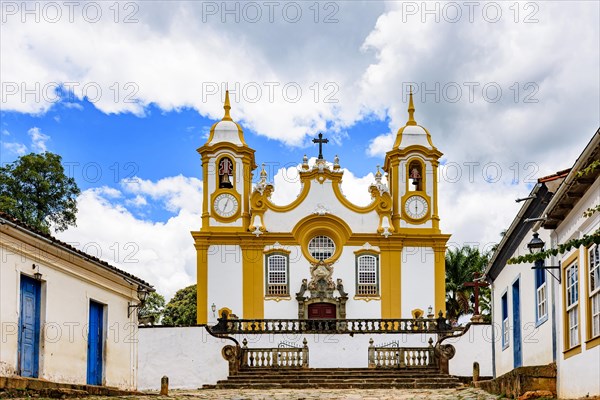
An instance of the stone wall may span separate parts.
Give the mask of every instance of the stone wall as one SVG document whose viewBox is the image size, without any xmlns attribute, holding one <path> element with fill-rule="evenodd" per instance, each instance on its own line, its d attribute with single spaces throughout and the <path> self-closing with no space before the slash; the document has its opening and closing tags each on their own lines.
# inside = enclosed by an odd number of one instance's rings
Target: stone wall
<svg viewBox="0 0 600 400">
<path fill-rule="evenodd" d="M 529 391 L 537 391 L 542 390 L 549 391 L 556 395 L 556 364 L 550 364 L 543 366 L 529 366 L 517 368 L 501 376 L 491 380 L 475 382 L 475 386 L 483 389 L 491 393 L 516 398 Z"/>
<path fill-rule="evenodd" d="M 219 380 L 226 379 L 228 375 L 228 364 L 221 354 L 222 349 L 225 345 L 234 344 L 231 340 L 220 339 L 210 336 L 204 327 L 149 327 L 139 329 L 138 390 L 159 390 L 161 376 L 168 376 L 171 388 L 192 389 L 200 387 L 205 384 L 214 384 Z M 283 341 L 301 347 L 303 339 L 307 339 L 309 350 L 309 368 L 367 368 L 369 340 L 373 339 L 375 345 L 398 341 L 401 347 L 427 347 L 429 338 L 437 339 L 436 335 L 415 334 L 411 335 L 395 334 L 356 334 L 352 336 L 347 334 L 251 334 L 234 336 L 240 344 L 245 337 L 250 348 L 269 348 L 276 347 Z M 449 370 L 451 375 L 471 376 L 473 362 L 478 361 L 481 367 L 481 376 L 490 376 L 492 372 L 491 347 L 484 331 L 488 325 L 474 325 L 464 337 L 447 341 L 457 349 L 456 356 L 450 361 Z"/>
</svg>

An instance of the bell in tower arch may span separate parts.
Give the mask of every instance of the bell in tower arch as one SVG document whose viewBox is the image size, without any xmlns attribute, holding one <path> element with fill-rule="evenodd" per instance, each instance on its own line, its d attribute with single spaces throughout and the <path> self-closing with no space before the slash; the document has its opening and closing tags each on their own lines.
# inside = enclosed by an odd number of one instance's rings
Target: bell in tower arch
<svg viewBox="0 0 600 400">
<path fill-rule="evenodd" d="M 409 167 L 409 178 L 411 183 L 414 187 L 413 191 L 422 191 L 422 164 L 416 161 L 412 161 Z"/>
<path fill-rule="evenodd" d="M 218 174 L 219 172 L 219 188 L 232 188 L 233 186 L 232 182 L 233 170 L 233 163 L 229 158 L 225 157 L 226 158 L 221 159 L 219 163 Z"/>
</svg>

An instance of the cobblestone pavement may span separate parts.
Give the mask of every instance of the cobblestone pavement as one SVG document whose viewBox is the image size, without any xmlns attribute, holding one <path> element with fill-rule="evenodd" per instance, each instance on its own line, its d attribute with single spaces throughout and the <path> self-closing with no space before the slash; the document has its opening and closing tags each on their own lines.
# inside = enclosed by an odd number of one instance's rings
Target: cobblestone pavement
<svg viewBox="0 0 600 400">
<path fill-rule="evenodd" d="M 152 400 L 171 400 L 175 399 L 188 400 L 196 399 L 207 400 L 411 400 L 415 399 L 448 400 L 458 399 L 463 400 L 495 400 L 500 398 L 479 389 L 465 388 L 463 389 L 446 389 L 430 390 L 422 389 L 418 390 L 398 389 L 308 389 L 246 390 L 218 390 L 214 389 L 190 391 L 171 391 L 169 397 L 154 396 L 145 398 Z M 135 399 L 137 397 L 115 397 L 109 398 L 89 397 L 94 400 Z"/>
</svg>

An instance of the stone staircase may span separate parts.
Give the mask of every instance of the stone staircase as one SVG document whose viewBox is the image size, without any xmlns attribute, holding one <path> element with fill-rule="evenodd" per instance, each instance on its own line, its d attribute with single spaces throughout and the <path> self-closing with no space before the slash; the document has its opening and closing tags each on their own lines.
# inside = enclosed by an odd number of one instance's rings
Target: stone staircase
<svg viewBox="0 0 600 400">
<path fill-rule="evenodd" d="M 228 389 L 271 389 L 280 388 L 299 389 L 314 388 L 347 389 L 351 388 L 366 389 L 388 388 L 407 389 L 431 389 L 454 388 L 461 386 L 459 379 L 450 375 L 440 374 L 438 370 L 433 368 L 411 369 L 392 369 L 345 368 L 328 369 L 256 369 L 245 369 L 234 375 L 230 375 L 227 380 L 218 381 L 216 385 L 205 385 L 204 388 Z"/>
</svg>

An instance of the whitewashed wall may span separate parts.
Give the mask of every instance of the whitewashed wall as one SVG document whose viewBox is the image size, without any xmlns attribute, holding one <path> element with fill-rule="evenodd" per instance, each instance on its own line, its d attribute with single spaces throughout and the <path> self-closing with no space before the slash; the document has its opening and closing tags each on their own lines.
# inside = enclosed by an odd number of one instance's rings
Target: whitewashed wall
<svg viewBox="0 0 600 400">
<path fill-rule="evenodd" d="M 137 301 L 136 291 L 125 287 L 126 283 L 121 277 L 109 278 L 113 274 L 98 267 L 94 268 L 77 257 L 62 251 L 63 258 L 44 252 L 52 246 L 33 247 L 6 234 L 11 229 L 4 225 L 0 234 L 0 323 L 2 331 L 2 342 L 0 346 L 0 375 L 11 376 L 17 373 L 18 332 L 20 305 L 20 276 L 24 274 L 31 277 L 33 273 L 32 264 L 35 263 L 42 275 L 40 321 L 39 377 L 51 381 L 82 384 L 86 383 L 89 306 L 91 300 L 104 304 L 105 324 L 105 384 L 126 389 L 136 389 L 137 345 L 135 338 L 137 323 L 133 318 L 128 320 L 127 311 L 128 301 Z"/>
<path fill-rule="evenodd" d="M 225 307 L 231 309 L 234 314 L 241 318 L 243 317 L 243 301 L 242 297 L 243 291 L 243 271 L 242 266 L 243 262 L 241 249 L 239 245 L 211 245 L 208 249 L 208 296 L 207 301 L 209 324 L 216 324 L 217 313 L 213 314 L 211 307 L 213 303 L 218 311 Z"/>
<path fill-rule="evenodd" d="M 345 246 L 340 257 L 333 265 L 334 272 L 332 277 L 334 281 L 341 277 L 344 285 L 344 289 L 348 294 L 348 300 L 346 304 L 346 318 L 350 319 L 355 318 L 381 318 L 381 304 L 380 300 L 373 300 L 369 301 L 361 300 L 355 300 L 356 285 L 355 256 L 354 252 L 362 248 L 358 246 Z M 310 263 L 303 257 L 300 246 L 287 246 L 284 248 L 290 252 L 289 280 L 290 284 L 290 299 L 285 299 L 277 301 L 273 300 L 265 300 L 265 313 L 264 315 L 266 319 L 280 318 L 297 318 L 298 314 L 298 303 L 295 297 L 295 293 L 299 291 L 303 279 L 310 279 Z M 267 250 L 273 247 L 267 246 Z M 339 296 L 336 290 L 335 295 Z"/>
<path fill-rule="evenodd" d="M 170 388 L 197 388 L 205 384 L 214 384 L 219 380 L 226 379 L 228 374 L 228 365 L 221 355 L 221 348 L 234 342 L 215 338 L 209 335 L 203 327 L 167 328 L 153 327 L 139 329 L 139 381 L 138 386 L 140 390 L 159 390 L 161 376 L 169 376 Z M 368 355 L 369 339 L 373 339 L 375 345 L 398 341 L 404 347 L 427 347 L 430 335 L 368 334 L 345 335 L 327 334 L 302 334 L 270 335 L 257 335 L 235 336 L 240 343 L 244 337 L 248 340 L 248 347 L 253 348 L 276 347 L 282 340 L 300 345 L 306 337 L 309 349 L 309 364 L 311 368 L 368 368 Z M 457 354 L 450 362 L 450 374 L 463 376 L 472 376 L 472 362 L 479 361 L 481 376 L 492 376 L 490 339 L 491 335 L 489 325 L 471 326 L 470 333 L 463 337 L 446 341 L 456 346 Z"/>
<path fill-rule="evenodd" d="M 376 233 L 379 225 L 379 218 L 377 212 L 373 211 L 365 214 L 354 212 L 343 205 L 337 198 L 333 190 L 332 181 L 328 179 L 321 184 L 315 179 L 311 181 L 310 191 L 302 203 L 292 210 L 285 213 L 276 212 L 272 210 L 267 210 L 264 215 L 264 221 L 266 229 L 271 232 L 291 232 L 297 222 L 304 218 L 313 214 L 319 205 L 321 205 L 326 208 L 328 213 L 337 216 L 343 216 L 343 218 L 353 232 L 358 233 Z"/>
<path fill-rule="evenodd" d="M 435 259 L 434 253 L 432 248 L 403 247 L 402 251 L 401 266 L 401 296 L 402 318 L 412 318 L 412 310 L 419 308 L 426 313 L 429 306 L 435 307 L 435 275 L 434 271 Z"/>
<path fill-rule="evenodd" d="M 591 347 L 586 343 L 588 339 L 587 312 L 588 303 L 585 298 L 586 294 L 585 286 L 588 282 L 586 275 L 588 271 L 588 260 L 584 246 L 560 256 L 553 260 L 553 265 L 558 265 L 558 261 L 563 261 L 575 252 L 579 252 L 579 310 L 581 353 L 565 358 L 563 354 L 564 349 L 564 337 L 569 332 L 564 332 L 563 295 L 557 289 L 556 299 L 558 342 L 558 354 L 557 361 L 558 377 L 557 386 L 558 396 L 571 398 L 588 396 L 600 396 L 600 346 Z M 590 234 L 600 227 L 600 213 L 596 213 L 591 217 L 587 218 L 582 215 L 585 210 L 600 203 L 600 180 L 598 179 L 588 190 L 586 194 L 577 204 L 570 213 L 568 217 L 555 231 L 557 243 L 563 243 L 573 238 L 580 238 L 586 234 Z M 563 275 L 563 285 L 566 283 Z"/>
<path fill-rule="evenodd" d="M 552 312 L 551 305 L 553 289 L 555 282 L 550 274 L 546 272 L 548 318 L 540 323 L 536 322 L 536 303 L 535 270 L 530 269 L 534 264 L 525 263 L 519 264 L 506 265 L 492 284 L 494 296 L 493 303 L 493 321 L 496 331 L 495 344 L 495 352 L 496 376 L 500 376 L 514 369 L 514 359 L 513 352 L 514 348 L 513 323 L 513 304 L 512 285 L 516 278 L 520 279 L 520 302 L 522 365 L 525 366 L 546 365 L 553 362 L 552 335 Z M 509 343 L 505 349 L 502 342 L 502 310 L 501 297 L 507 292 L 509 325 Z M 533 232 L 525 236 L 512 257 L 528 254 L 527 244 L 531 240 Z M 539 230 L 540 237 L 545 243 L 550 243 L 549 231 Z"/>
</svg>

